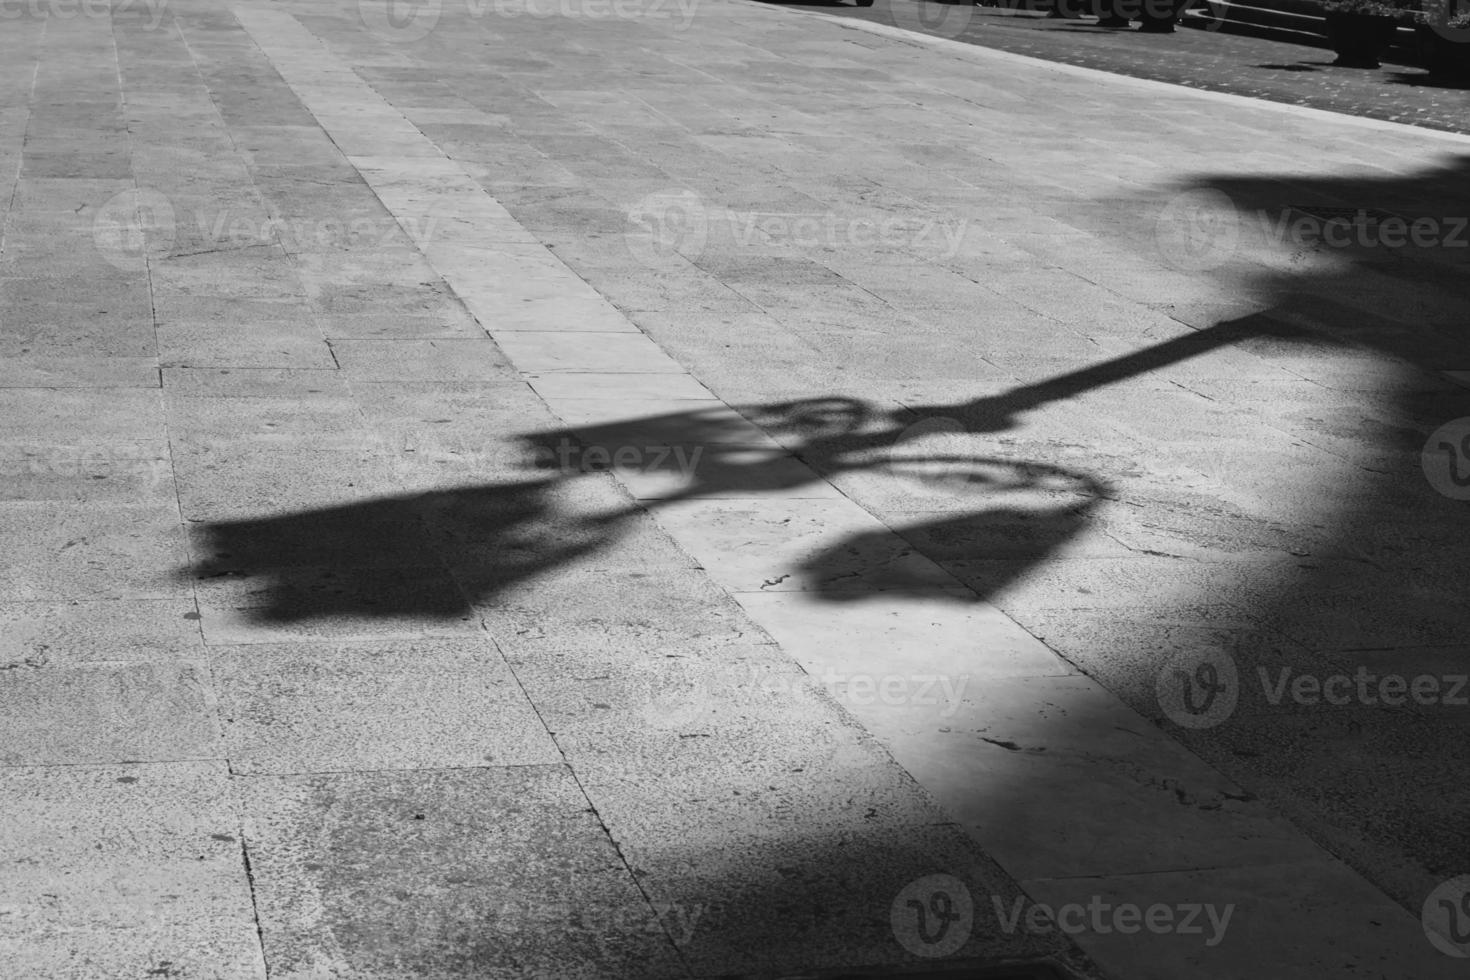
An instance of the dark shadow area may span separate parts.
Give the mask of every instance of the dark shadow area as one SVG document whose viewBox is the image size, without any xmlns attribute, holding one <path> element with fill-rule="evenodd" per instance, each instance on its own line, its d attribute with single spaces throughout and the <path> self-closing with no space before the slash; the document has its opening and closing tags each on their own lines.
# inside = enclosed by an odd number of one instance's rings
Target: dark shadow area
<svg viewBox="0 0 1470 980">
<path fill-rule="evenodd" d="M 1109 489 L 1097 478 L 1037 461 L 934 454 L 892 454 L 910 436 L 915 419 L 941 417 L 956 421 L 967 434 L 1001 433 L 1016 426 L 1026 410 L 1199 355 L 1249 336 L 1294 333 L 1288 325 L 1255 320 L 1211 328 L 1000 395 L 966 402 L 916 405 L 899 412 L 881 411 L 857 399 L 823 398 L 740 407 L 741 413 L 705 408 L 619 422 L 524 433 L 522 440 L 536 462 L 535 478 L 447 489 L 258 519 L 205 524 L 195 534 L 201 556 L 191 575 L 200 581 L 227 578 L 251 580 L 249 616 L 266 624 L 336 616 L 455 616 L 509 586 L 612 545 L 643 512 L 681 500 L 799 489 L 823 479 L 870 469 L 913 468 L 915 485 L 932 483 L 975 499 L 977 510 L 915 533 L 1001 542 L 1015 575 L 1041 562 L 1070 536 Z M 570 514 L 558 507 L 559 490 L 577 476 L 623 468 L 654 490 L 641 502 L 594 515 Z M 815 558 L 807 570 L 820 581 L 833 566 L 881 565 L 893 558 L 894 538 L 881 537 L 844 543 L 832 556 Z M 1038 512 L 986 508 L 986 496 L 1019 491 L 1053 495 L 1059 502 Z M 931 584 L 892 582 L 909 593 L 932 591 Z M 457 588 L 444 588 L 446 570 Z"/>
<path fill-rule="evenodd" d="M 1390 84 L 1413 87 L 1432 88 L 1437 88 L 1449 90 L 1470 90 L 1470 78 L 1439 78 L 1425 72 L 1413 73 L 1395 71 L 1387 73 L 1387 79 Z"/>
<path fill-rule="evenodd" d="M 1243 331 L 1238 345 L 1302 380 L 1267 384 L 1206 378 L 1193 385 L 1206 396 L 1290 433 L 1318 463 L 1305 470 L 1296 453 L 1233 456 L 1221 479 L 1223 494 L 1240 487 L 1255 501 L 1245 515 L 1258 529 L 1281 528 L 1301 543 L 1253 565 L 1253 549 L 1180 566 L 1222 586 L 1181 599 L 1140 596 L 1158 618 L 1202 619 L 1191 604 L 1225 603 L 1254 631 L 1234 633 L 1243 701 L 1227 724 L 1187 731 L 1165 720 L 1150 692 L 1130 683 L 1123 666 L 1130 643 L 1138 660 L 1168 628 L 1079 611 L 1072 623 L 1043 625 L 1041 635 L 1179 738 L 1383 888 L 1414 915 L 1434 885 L 1464 871 L 1470 828 L 1454 815 L 1470 812 L 1470 709 L 1444 700 L 1425 703 L 1368 688 L 1339 706 L 1305 700 L 1268 704 L 1258 669 L 1289 669 L 1298 674 L 1428 679 L 1444 692 L 1470 669 L 1470 604 L 1463 599 L 1470 560 L 1470 443 L 1439 435 L 1442 426 L 1470 419 L 1470 392 L 1442 374 L 1470 366 L 1470 157 L 1462 155 L 1407 175 L 1215 174 L 1192 179 L 1180 188 L 1229 198 L 1241 239 L 1231 262 L 1196 275 L 1247 284 L 1266 309 L 1232 323 Z M 1223 328 L 1203 310 L 1182 315 L 1207 333 Z M 1108 664 L 1097 652 L 1111 643 L 1118 661 Z M 969 584 L 983 592 L 1000 584 L 978 577 Z M 1188 521 L 1180 521 L 1174 540 L 1186 542 Z"/>
<path fill-rule="evenodd" d="M 231 578 L 252 579 L 250 616 L 264 623 L 285 623 L 344 615 L 457 617 L 464 612 L 465 596 L 485 596 L 536 573 L 591 554 L 615 540 L 625 514 L 570 517 L 555 511 L 550 495 L 556 480 L 531 480 L 465 487 L 373 500 L 274 517 L 207 524 L 194 541 L 201 554 L 193 574 L 201 581 Z M 445 570 L 453 575 L 457 588 L 446 588 Z"/>
</svg>

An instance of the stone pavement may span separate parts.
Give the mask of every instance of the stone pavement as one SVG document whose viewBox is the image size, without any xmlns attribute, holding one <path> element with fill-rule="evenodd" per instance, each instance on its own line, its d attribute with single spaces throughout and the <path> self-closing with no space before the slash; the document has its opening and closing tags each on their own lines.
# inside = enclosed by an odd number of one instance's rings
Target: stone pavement
<svg viewBox="0 0 1470 980">
<path fill-rule="evenodd" d="M 2 942 L 17 975 L 259 977 L 708 976 L 895 964 L 1040 961 L 1112 977 L 1463 976 L 1466 794 L 1463 452 L 1470 458 L 1470 399 L 1463 387 L 1465 143 L 1448 136 L 1121 79 L 739 1 L 376 4 L 188 2 L 26 10 L 0 34 L 0 148 L 9 204 L 0 259 L 5 572 L 0 584 Z M 1394 246 L 1395 215 L 1418 230 Z"/>
</svg>

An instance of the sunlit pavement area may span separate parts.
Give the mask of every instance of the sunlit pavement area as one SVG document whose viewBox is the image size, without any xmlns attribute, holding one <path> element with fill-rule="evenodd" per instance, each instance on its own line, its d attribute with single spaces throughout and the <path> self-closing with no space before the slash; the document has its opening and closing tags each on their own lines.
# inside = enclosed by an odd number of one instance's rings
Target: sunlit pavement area
<svg viewBox="0 0 1470 980">
<path fill-rule="evenodd" d="M 8 203 L 0 261 L 0 545 L 0 944 L 15 977 L 407 978 L 804 976 L 1463 977 L 1470 952 L 1466 531 L 1470 495 L 1469 142 L 1453 135 L 1128 79 L 748 0 L 446 0 L 422 4 L 163 1 L 21 9 L 0 32 L 0 160 Z"/>
</svg>

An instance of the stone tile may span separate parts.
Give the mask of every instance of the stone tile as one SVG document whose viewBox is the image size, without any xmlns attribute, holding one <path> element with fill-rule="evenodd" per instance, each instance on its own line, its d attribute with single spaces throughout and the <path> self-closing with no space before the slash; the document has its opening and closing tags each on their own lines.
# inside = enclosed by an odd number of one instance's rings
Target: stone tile
<svg viewBox="0 0 1470 980">
<path fill-rule="evenodd" d="M 487 196 L 473 201 L 469 208 L 448 208 L 439 204 L 424 206 L 407 205 L 396 211 L 400 221 L 414 242 L 427 249 L 447 246 L 459 248 L 493 249 L 503 245 L 542 245 L 539 237 L 521 224 L 505 209 Z"/>
<path fill-rule="evenodd" d="M 790 489 L 811 485 L 805 465 L 788 456 L 747 450 L 721 450 L 721 462 L 714 465 L 723 469 L 736 459 L 741 477 L 730 486 L 708 481 L 698 473 L 702 455 L 697 447 L 673 447 L 669 456 L 662 456 L 663 450 L 657 448 L 652 452 L 635 452 L 621 463 L 615 460 L 611 471 L 634 498 L 652 507 L 666 501 L 681 501 L 692 495 L 709 499 L 747 499 L 764 496 L 780 499 L 821 497 L 828 496 L 820 490 L 806 491 Z M 704 465 L 706 473 L 715 467 Z"/>
<path fill-rule="evenodd" d="M 1126 934 L 1105 916 L 1101 927 L 1078 936 L 1104 970 L 1126 969 L 1142 980 L 1179 977 L 1180 971 L 1203 978 L 1227 978 L 1262 970 L 1293 975 L 1347 975 L 1364 972 L 1389 978 L 1451 978 L 1463 967 L 1434 949 L 1425 938 L 1422 925 L 1356 874 L 1337 862 L 1321 860 L 1247 867 L 1097 878 L 1023 881 L 1022 886 L 1036 900 L 1054 908 L 1071 904 L 1133 905 L 1143 910 L 1163 904 L 1181 927 L 1184 905 L 1213 906 L 1218 925 L 1212 925 L 1205 908 L 1197 916 L 1198 931 L 1147 929 L 1147 935 Z M 1140 943 L 1150 951 L 1145 959 L 1136 955 Z"/>
<path fill-rule="evenodd" d="M 41 388 L 156 388 L 160 386 L 158 360 L 153 357 L 108 357 L 23 355 L 6 358 L 0 365 L 0 387 Z"/>
<path fill-rule="evenodd" d="M 402 381 L 460 382 L 509 380 L 517 378 L 507 359 L 491 339 L 482 336 L 476 339 L 425 339 L 421 340 L 345 339 L 335 338 L 330 341 L 331 350 L 344 374 L 353 382 Z"/>
<path fill-rule="evenodd" d="M 1257 682 L 1257 671 L 1274 672 L 1284 666 L 1300 669 L 1316 669 L 1330 663 L 1328 658 L 1263 625 L 1250 607 L 1223 602 L 1186 608 L 1162 609 L 1145 606 L 1106 608 L 1027 610 L 1027 628 L 1088 673 L 1108 676 L 1111 689 L 1141 713 L 1160 719 L 1159 676 L 1181 660 L 1206 654 L 1228 657 L 1241 673 L 1240 699 L 1231 711 L 1262 713 L 1272 708 L 1263 688 Z"/>
<path fill-rule="evenodd" d="M 179 599 L 75 601 L 66 603 L 8 603 L 0 606 L 0 671 L 21 667 L 67 667 L 92 664 L 155 663 L 202 659 L 202 646 L 196 609 L 192 597 Z"/>
<path fill-rule="evenodd" d="M 212 648 L 211 653 L 231 771 L 241 774 L 324 772 L 401 769 L 434 769 L 561 764 L 561 756 L 526 697 L 488 637 L 466 639 L 347 645 L 319 643 Z"/>
<path fill-rule="evenodd" d="M 344 162 L 341 154 L 322 130 L 313 126 L 233 126 L 230 130 L 235 149 L 256 167 L 290 166 L 303 166 L 313 162 L 328 166 Z"/>
<path fill-rule="evenodd" d="M 266 958 L 282 977 L 303 977 L 320 968 L 377 974 L 405 970 L 417 976 L 479 976 L 507 972 L 583 977 L 636 974 L 656 978 L 683 975 L 657 918 L 570 773 L 560 765 L 516 768 L 251 778 L 240 783 L 252 875 Z"/>
<path fill-rule="evenodd" d="M 352 394 L 370 423 L 383 432 L 445 430 L 457 433 L 474 434 L 487 441 L 532 436 L 537 429 L 554 423 L 555 419 L 542 401 L 517 375 L 462 381 L 408 380 L 353 384 Z"/>
<path fill-rule="evenodd" d="M 6 312 L 0 327 L 0 350 L 6 355 L 152 357 L 156 352 L 151 304 L 146 284 L 132 280 L 96 279 L 81 285 L 71 280 L 29 279 L 0 279 L 0 308 Z"/>
<path fill-rule="evenodd" d="M 1394 649 L 1325 651 L 1323 657 L 1356 677 L 1360 667 L 1376 680 L 1368 680 L 1371 700 L 1363 698 L 1366 703 L 1379 703 L 1431 718 L 1458 718 L 1470 701 L 1470 684 L 1458 679 L 1470 672 L 1470 650 L 1463 645 L 1430 647 L 1403 647 Z M 1382 680 L 1387 677 L 1404 678 L 1404 684 L 1393 679 L 1386 688 Z M 1359 700 L 1355 691 L 1353 701 Z M 1420 689 L 1413 689 L 1417 681 Z"/>
<path fill-rule="evenodd" d="M 81 179 L 26 177 L 18 182 L 10 203 L 11 209 L 24 212 L 39 212 L 62 211 L 77 214 L 95 215 L 120 193 L 132 189 L 132 179 Z"/>
<path fill-rule="evenodd" d="M 170 459 L 144 456 L 133 446 L 120 445 L 115 448 L 31 445 L 0 448 L 0 502 L 22 503 L 173 506 L 176 498 Z"/>
<path fill-rule="evenodd" d="M 0 504 L 0 551 L 13 557 L 11 562 L 0 570 L 0 602 L 20 602 L 107 599 L 160 599 L 187 596 L 189 586 L 173 577 L 184 554 L 178 512 L 174 504 L 85 503 L 46 501 L 23 501 Z"/>
<path fill-rule="evenodd" d="M 311 312 L 302 298 L 293 296 L 261 297 L 257 298 L 198 295 L 188 292 L 168 289 L 159 291 L 155 299 L 156 316 L 160 328 L 169 327 L 184 331 L 200 331 L 213 330 L 226 335 L 275 330 L 303 333 L 314 325 Z"/>
<path fill-rule="evenodd" d="M 907 888 L 935 873 L 960 880 L 972 895 L 1020 895 L 995 866 L 982 858 L 955 828 L 906 814 L 891 814 L 871 772 L 848 770 L 853 780 L 835 801 L 838 789 L 824 782 L 791 800 L 785 781 L 748 790 L 758 802 L 737 801 L 729 810 L 718 805 L 742 790 L 720 786 L 702 800 L 707 791 L 670 786 L 671 796 L 696 796 L 691 805 L 679 809 L 631 790 L 628 778 L 589 776 L 586 784 L 655 905 L 684 911 L 687 940 L 682 952 L 696 975 L 716 975 L 727 970 L 784 975 L 824 968 L 889 966 L 910 960 L 896 940 L 891 908 Z M 961 962 L 1015 961 L 1068 953 L 1062 941 L 1009 934 L 978 922 L 954 951 Z M 822 812 L 821 828 L 791 826 L 798 813 Z M 762 832 L 728 810 L 768 813 Z M 659 829 L 666 819 L 681 827 L 676 839 Z"/>
<path fill-rule="evenodd" d="M 492 327 L 492 336 L 518 369 L 527 373 L 577 373 L 682 374 L 684 369 L 645 335 L 630 333 L 554 333 L 498 332 Z"/>
<path fill-rule="evenodd" d="M 164 366 L 195 368 L 220 367 L 335 370 L 331 349 L 316 326 L 266 322 L 251 324 L 195 324 L 175 322 L 158 325 L 158 359 Z"/>
<path fill-rule="evenodd" d="M 8 801 L 7 818 L 0 827 L 0 849 L 19 858 L 7 870 L 7 914 L 0 922 L 0 935 L 12 968 L 30 976 L 140 976 L 159 970 L 214 980 L 263 980 L 267 976 L 257 937 L 249 881 L 242 861 L 238 827 L 223 763 L 182 762 L 147 766 L 58 766 L 0 769 L 0 791 Z"/>
<path fill-rule="evenodd" d="M 714 400 L 716 396 L 690 375 L 638 374 L 599 374 L 593 373 L 539 374 L 526 374 L 526 380 L 537 393 L 550 402 L 559 402 L 587 399 L 654 400 Z"/>
<path fill-rule="evenodd" d="M 993 607 L 974 599 L 972 594 L 957 589 L 947 593 L 933 592 L 926 598 L 902 597 L 884 593 L 798 592 L 737 593 L 736 598 L 750 617 L 813 675 L 925 676 L 979 679 L 1073 674 L 1073 669 L 1039 641 Z M 850 709 L 863 707 L 850 698 L 845 702 Z"/>
<path fill-rule="evenodd" d="M 12 211 L 4 219 L 4 251 L 0 253 L 0 277 L 45 280 L 75 278 L 125 280 L 142 278 L 144 268 L 140 258 L 125 250 L 121 256 L 99 247 L 99 234 L 92 220 L 69 212 L 27 213 Z M 111 245 L 111 240 L 104 237 L 101 242 Z"/>
<path fill-rule="evenodd" d="M 939 594 L 959 588 L 957 582 L 860 508 L 844 506 L 834 499 L 782 499 L 767 501 L 686 501 L 658 509 L 656 517 L 683 546 L 710 568 L 712 577 L 733 592 L 847 592 L 859 595 L 894 590 L 901 594 Z"/>
<path fill-rule="evenodd" d="M 340 373 L 334 370 L 304 370 L 265 368 L 254 369 L 220 368 L 185 368 L 167 367 L 162 370 L 164 386 L 170 397 L 229 398 L 276 398 L 294 400 L 318 396 L 349 398 L 351 393 Z"/>
<path fill-rule="evenodd" d="M 1325 571 L 1321 564 L 1284 569 L 1279 577 L 1260 584 L 1265 623 L 1309 647 L 1321 650 L 1457 644 L 1466 634 L 1468 613 L 1458 601 L 1458 587 L 1450 573 L 1427 574 L 1414 566 L 1396 568 L 1386 581 L 1381 570 L 1376 570 L 1377 586 L 1367 583 L 1358 568 L 1353 579 L 1344 580 Z"/>
<path fill-rule="evenodd" d="M 366 438 L 351 430 L 338 435 L 263 437 L 258 440 L 215 440 L 207 436 L 178 445 L 174 460 L 181 512 L 187 521 L 224 520 L 281 514 L 308 508 L 349 505 L 389 491 L 393 484 L 392 469 L 380 451 L 374 448 L 351 449 L 365 444 Z"/>
<path fill-rule="evenodd" d="M 167 456 L 160 392 L 146 390 L 0 389 L 0 445 L 18 451 L 32 449 L 41 454 L 56 452 L 105 454 L 110 458 L 151 459 Z"/>
<path fill-rule="evenodd" d="M 127 664 L 101 663 L 66 667 L 16 668 L 0 673 L 0 696 L 7 708 L 0 725 L 3 735 L 0 765 L 11 766 L 135 762 L 164 762 L 218 758 L 222 756 L 207 668 L 195 663 Z"/>
<path fill-rule="evenodd" d="M 1123 558 L 1131 553 L 1090 510 L 1072 507 L 1038 508 L 1023 500 L 1019 506 L 988 506 L 969 513 L 960 514 L 894 510 L 883 510 L 885 519 L 893 523 L 893 533 L 904 539 L 919 553 L 937 562 L 959 559 L 1037 561 L 1076 558 Z"/>
<path fill-rule="evenodd" d="M 435 271 L 418 250 L 409 245 L 391 248 L 358 249 L 347 252 L 310 252 L 296 255 L 294 259 L 297 272 L 309 296 L 318 300 L 328 299 L 335 291 L 349 291 L 358 286 L 389 285 L 405 287 L 433 284 L 437 279 Z"/>
<path fill-rule="evenodd" d="M 284 251 L 275 245 L 255 245 L 248 247 L 186 255 L 164 257 L 150 264 L 150 275 L 156 293 L 200 298 L 255 301 L 299 300 L 305 296 L 292 263 Z"/>
<path fill-rule="evenodd" d="M 519 296 L 506 288 L 473 289 L 464 282 L 451 279 L 456 292 L 480 324 L 493 335 L 514 331 L 578 334 L 634 334 L 637 330 L 618 309 L 599 296 L 569 293 L 565 282 L 548 287 L 548 294 L 540 296 Z"/>
<path fill-rule="evenodd" d="M 1136 552 L 1156 554 L 1207 562 L 1226 562 L 1243 558 L 1284 561 L 1290 556 L 1304 556 L 1320 552 L 1324 545 L 1320 532 L 1297 522 L 1269 518 L 1211 492 L 1207 487 L 1168 487 L 1154 483 L 1129 489 L 1121 498 L 1128 506 L 1109 506 L 1099 518 L 1109 535 Z"/>
<path fill-rule="evenodd" d="M 1024 447 L 1012 445 L 1000 448 L 984 445 L 991 439 L 948 429 L 953 420 L 935 417 L 869 439 L 853 438 L 850 450 L 844 437 L 813 438 L 812 445 L 797 449 L 840 490 L 863 505 L 881 513 L 910 510 L 982 516 L 989 511 L 1002 521 L 1009 515 L 1034 515 L 1047 524 L 1066 525 L 1080 520 L 1109 490 L 1099 475 L 1070 465 L 1064 456 L 1057 465 L 1026 454 Z"/>
<path fill-rule="evenodd" d="M 613 561 L 544 571 L 537 577 L 504 586 L 476 604 L 487 628 L 511 662 L 556 655 L 556 651 L 574 644 L 607 651 L 630 649 L 673 652 L 695 645 L 723 645 L 740 642 L 765 642 L 764 636 L 726 593 L 710 583 L 703 572 L 692 567 L 648 565 L 630 567 Z M 479 573 L 488 579 L 494 570 Z"/>
<path fill-rule="evenodd" d="M 1039 565 L 1030 561 L 980 560 L 947 560 L 939 563 L 965 585 L 1024 622 L 1039 608 L 1103 609 L 1149 605 L 1171 614 L 1207 605 L 1223 603 L 1251 603 L 1253 582 L 1271 573 L 1270 561 L 1201 562 L 1160 556 L 1136 555 L 1125 558 L 1080 558 L 1054 559 Z"/>
<path fill-rule="evenodd" d="M 203 636 L 210 645 L 310 642 L 362 642 L 464 636 L 480 629 L 454 580 L 439 566 L 380 568 L 348 568 L 296 565 L 202 580 L 196 586 Z"/>
<path fill-rule="evenodd" d="M 486 333 L 462 303 L 447 301 L 434 301 L 421 310 L 409 309 L 399 312 L 383 312 L 370 308 L 362 308 L 340 312 L 315 311 L 315 319 L 324 335 L 335 338 L 389 339 L 480 338 Z"/>
<path fill-rule="evenodd" d="M 48 141 L 45 150 L 38 145 L 34 151 L 29 144 L 21 162 L 21 178 L 55 179 L 60 178 L 98 180 L 126 180 L 132 176 L 131 164 L 125 148 L 89 153 L 84 143 L 81 149 L 69 148 L 62 140 Z"/>
<path fill-rule="evenodd" d="M 778 444 L 760 428 L 734 409 L 724 405 L 700 404 L 678 399 L 659 399 L 588 398 L 558 400 L 555 408 L 558 415 L 594 444 L 607 445 L 617 441 L 655 445 L 703 445 L 778 449 Z"/>
<path fill-rule="evenodd" d="M 948 680 L 960 696 L 942 699 L 943 684 L 928 692 L 914 682 L 867 696 L 872 706 L 863 716 L 877 738 L 1007 870 L 1021 878 L 1068 877 L 1229 866 L 1322 857 L 1316 845 L 1266 803 L 1184 749 L 1089 678 L 1083 676 L 1003 678 L 976 684 L 963 674 Z M 1068 806 L 1051 806 L 1047 800 L 1068 799 Z"/>
<path fill-rule="evenodd" d="M 1350 706 L 1297 705 L 1295 711 L 1232 716 L 1228 724 L 1195 730 L 1177 729 L 1174 738 L 1309 834 L 1326 849 L 1371 878 L 1377 886 L 1404 907 L 1417 910 L 1428 893 L 1442 881 L 1459 873 L 1454 855 L 1461 835 L 1454 815 L 1470 804 L 1470 796 L 1458 775 L 1467 765 L 1465 705 L 1444 706 L 1435 711 L 1412 712 L 1356 702 Z M 1445 827 L 1455 827 L 1454 838 L 1446 837 Z"/>
<path fill-rule="evenodd" d="M 975 855 L 875 744 L 822 694 L 820 687 L 773 646 L 689 646 L 672 656 L 649 651 L 608 651 L 573 644 L 519 664 L 518 674 L 653 902 L 702 910 L 683 950 L 699 971 L 892 962 L 887 906 L 908 881 L 937 870 L 963 876 L 971 887 L 1012 894 L 1004 875 Z M 978 931 L 964 951 L 972 955 L 1038 955 L 1047 945 L 1028 938 L 1013 942 L 991 929 Z M 671 824 L 682 828 L 676 839 L 659 830 Z M 822 908 L 821 922 L 799 910 Z"/>
<path fill-rule="evenodd" d="M 636 328 L 600 295 L 543 246 L 508 245 L 490 249 L 473 249 L 439 244 L 428 248 L 428 258 L 485 328 L 493 332 L 508 331 L 607 332 L 637 333 Z"/>
<path fill-rule="evenodd" d="M 434 280 L 406 287 L 379 283 L 366 283 L 325 289 L 310 302 L 316 315 L 334 318 L 384 316 L 397 318 L 421 317 L 444 321 L 455 322 L 464 314 L 464 306 L 448 285 Z"/>
<path fill-rule="evenodd" d="M 299 391 L 296 398 L 242 396 L 223 398 L 182 395 L 167 389 L 165 396 L 170 422 L 170 435 L 175 451 L 183 455 L 216 447 L 228 450 L 250 442 L 261 448 L 271 447 L 281 453 L 362 450 L 373 446 L 360 412 L 344 387 L 333 386 L 328 390 L 311 393 Z"/>
<path fill-rule="evenodd" d="M 550 476 L 555 463 L 555 449 L 535 434 L 556 423 L 552 415 L 530 389 L 517 379 L 502 378 L 483 383 L 409 381 L 357 384 L 354 391 L 361 410 L 388 452 L 394 454 L 395 472 L 403 490 L 419 487 L 431 491 L 476 483 L 494 483 Z"/>
</svg>

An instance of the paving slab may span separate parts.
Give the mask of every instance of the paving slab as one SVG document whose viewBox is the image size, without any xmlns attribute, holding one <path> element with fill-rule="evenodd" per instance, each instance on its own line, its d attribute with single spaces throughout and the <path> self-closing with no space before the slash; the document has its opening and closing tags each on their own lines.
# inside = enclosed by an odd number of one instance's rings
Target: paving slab
<svg viewBox="0 0 1470 980">
<path fill-rule="evenodd" d="M 0 534 L 0 546 L 14 558 L 0 574 L 0 602 L 25 602 L 100 599 L 162 599 L 188 595 L 188 586 L 172 579 L 168 569 L 178 567 L 184 557 L 176 503 L 138 504 L 39 500 L 4 502 Z"/>
<path fill-rule="evenodd" d="M 406 381 L 484 381 L 510 375 L 509 362 L 487 336 L 473 339 L 431 339 L 395 340 L 334 338 L 329 343 L 340 370 L 353 382 Z"/>
<path fill-rule="evenodd" d="M 171 762 L 222 757 L 207 670 L 201 663 L 173 663 L 120 665 L 105 663 L 10 669 L 1 681 L 8 710 L 3 722 L 5 751 L 0 758 L 5 766 L 44 766 L 136 762 Z"/>
<path fill-rule="evenodd" d="M 253 774 L 439 769 L 560 764 L 561 758 L 533 709 L 500 656 L 484 638 L 359 645 L 300 644 L 210 648 L 211 661 L 220 696 L 221 723 L 233 773 Z"/>
<path fill-rule="evenodd" d="M 34 975 L 74 978 L 172 972 L 211 978 L 265 980 L 266 968 L 258 943 L 250 885 L 242 854 L 240 824 L 223 762 L 181 762 L 149 765 L 57 766 L 0 769 L 8 806 L 2 831 L 6 852 L 31 858 L 7 870 L 8 913 L 0 922 L 9 963 Z"/>
<path fill-rule="evenodd" d="M 59 603 L 9 603 L 0 608 L 0 622 L 4 623 L 0 665 L 6 669 L 52 665 L 62 667 L 98 663 L 163 663 L 200 659 L 201 641 L 198 615 L 192 598 L 152 600 L 102 600 Z"/>
<path fill-rule="evenodd" d="M 1088 944 L 1104 969 L 1119 969 L 1140 939 L 1124 930 L 1148 931 L 1157 959 L 1145 964 L 1128 963 L 1129 976 L 1169 978 L 1182 968 L 1202 976 L 1235 977 L 1243 971 L 1284 969 L 1292 972 L 1340 974 L 1369 971 L 1404 971 L 1408 976 L 1454 977 L 1462 967 L 1423 941 L 1424 929 L 1418 918 L 1398 909 L 1385 910 L 1364 881 L 1335 862 L 1303 862 L 1292 864 L 1086 880 L 1026 881 L 1026 887 L 1037 899 L 1055 910 L 1074 909 L 1070 922 L 1087 922 Z M 1086 917 L 1092 907 L 1106 908 L 1091 924 Z M 1167 910 L 1152 921 L 1142 918 L 1153 908 Z M 1263 963 L 1265 949 L 1280 950 Z M 1140 919 L 1117 918 L 1119 910 Z M 1403 950 L 1386 958 L 1387 949 Z"/>
<path fill-rule="evenodd" d="M 238 784 L 267 961 L 280 977 L 309 977 L 325 970 L 352 977 L 404 971 L 419 976 L 469 976 L 508 971 L 588 977 L 635 972 L 653 977 L 678 976 L 681 971 L 667 935 L 570 773 L 561 765 L 533 767 L 250 778 Z"/>
</svg>

